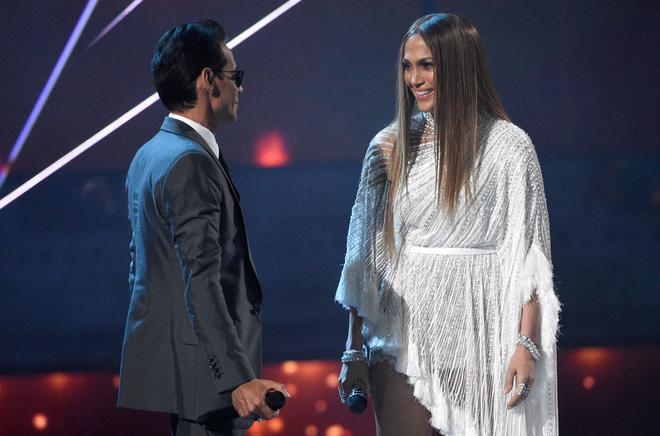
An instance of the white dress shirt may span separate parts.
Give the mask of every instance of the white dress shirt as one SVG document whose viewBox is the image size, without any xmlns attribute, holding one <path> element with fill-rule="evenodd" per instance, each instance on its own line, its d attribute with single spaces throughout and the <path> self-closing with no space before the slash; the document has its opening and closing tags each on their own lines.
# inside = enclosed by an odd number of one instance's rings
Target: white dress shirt
<svg viewBox="0 0 660 436">
<path fill-rule="evenodd" d="M 219 146 L 216 140 L 215 136 L 209 129 L 202 125 L 190 119 L 180 115 L 172 113 L 167 116 L 185 123 L 194 129 L 203 139 L 211 149 L 217 160 L 219 157 Z"/>
</svg>

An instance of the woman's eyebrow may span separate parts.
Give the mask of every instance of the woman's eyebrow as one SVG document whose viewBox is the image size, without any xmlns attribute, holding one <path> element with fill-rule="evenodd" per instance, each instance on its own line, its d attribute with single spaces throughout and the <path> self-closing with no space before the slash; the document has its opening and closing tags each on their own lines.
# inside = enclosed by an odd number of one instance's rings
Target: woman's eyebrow
<svg viewBox="0 0 660 436">
<path fill-rule="evenodd" d="M 428 62 L 433 62 L 433 58 L 431 57 L 424 57 L 426 58 L 419 59 L 415 62 L 418 64 Z M 406 63 L 410 64 L 411 62 L 410 60 L 404 57 L 402 61 L 402 63 Z"/>
</svg>

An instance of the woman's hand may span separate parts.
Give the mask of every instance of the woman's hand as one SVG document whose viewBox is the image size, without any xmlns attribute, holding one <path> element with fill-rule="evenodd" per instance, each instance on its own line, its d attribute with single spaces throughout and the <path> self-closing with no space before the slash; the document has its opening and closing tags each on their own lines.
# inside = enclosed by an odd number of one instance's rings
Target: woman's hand
<svg viewBox="0 0 660 436">
<path fill-rule="evenodd" d="M 342 368 L 339 376 L 338 385 L 339 394 L 341 402 L 345 403 L 352 390 L 357 387 L 359 387 L 369 394 L 370 390 L 369 373 L 367 364 L 363 359 L 342 364 Z"/>
<path fill-rule="evenodd" d="M 533 386 L 536 364 L 531 354 L 526 348 L 521 345 L 517 345 L 513 355 L 510 360 L 506 373 L 505 380 L 504 394 L 506 395 L 511 391 L 514 384 L 514 375 L 515 377 L 515 384 L 516 388 L 513 395 L 507 403 L 507 408 L 512 408 L 524 401 Z"/>
</svg>

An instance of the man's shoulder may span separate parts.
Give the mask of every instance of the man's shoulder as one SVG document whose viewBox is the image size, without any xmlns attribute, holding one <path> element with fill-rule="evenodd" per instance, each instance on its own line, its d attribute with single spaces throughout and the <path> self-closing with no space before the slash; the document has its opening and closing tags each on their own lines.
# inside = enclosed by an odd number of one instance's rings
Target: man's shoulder
<svg viewBox="0 0 660 436">
<path fill-rule="evenodd" d="M 211 157 L 202 145 L 190 138 L 167 131 L 160 130 L 148 141 L 140 148 L 136 154 L 136 158 L 147 159 L 154 164 L 159 164 L 168 165 L 178 160 L 183 156 L 190 154 L 199 154 L 203 156 L 208 156 L 209 160 Z"/>
<path fill-rule="evenodd" d="M 166 177 L 167 175 L 178 162 L 202 162 L 207 160 L 212 163 L 212 158 L 202 145 L 192 139 L 185 136 L 162 130 L 159 130 L 156 134 L 139 148 L 134 157 L 130 165 L 128 172 L 128 178 L 137 177 L 141 178 L 147 177 L 153 181 Z M 185 157 L 192 157 L 192 159 L 185 159 Z"/>
<path fill-rule="evenodd" d="M 161 129 L 149 140 L 142 147 L 146 152 L 164 156 L 164 157 L 171 156 L 175 158 L 183 154 L 191 152 L 205 152 L 204 147 L 196 141 L 186 136 L 178 134 L 165 130 Z"/>
</svg>

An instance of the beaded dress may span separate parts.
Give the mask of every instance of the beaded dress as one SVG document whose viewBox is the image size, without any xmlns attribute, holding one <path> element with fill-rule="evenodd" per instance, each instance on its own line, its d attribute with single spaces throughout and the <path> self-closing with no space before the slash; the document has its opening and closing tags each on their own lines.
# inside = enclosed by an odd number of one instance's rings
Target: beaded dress
<svg viewBox="0 0 660 436">
<path fill-rule="evenodd" d="M 485 116 L 478 120 L 478 152 L 474 193 L 471 199 L 462 193 L 455 213 L 449 217 L 436 202 L 434 123 L 431 116 L 419 112 L 411 119 L 411 138 L 413 161 L 406 188 L 399 189 L 394 205 L 396 262 L 389 254 L 382 230 L 384 200 L 387 189 L 390 155 L 397 136 L 397 124 L 393 123 L 378 133 L 369 145 L 363 164 L 359 186 L 350 221 L 345 262 L 335 299 L 346 308 L 355 307 L 363 320 L 363 335 L 370 352 L 370 361 L 388 359 L 400 373 L 407 375 L 415 396 L 431 413 L 431 425 L 445 435 L 554 435 L 558 433 L 556 375 L 556 338 L 560 305 L 553 289 L 549 226 L 542 177 L 534 146 L 522 130 L 509 122 Z M 523 305 L 536 294 L 539 298 L 541 309 L 541 358 L 537 365 L 534 384 L 528 398 L 517 407 L 507 411 L 503 392 L 505 371 L 515 348 Z"/>
</svg>

